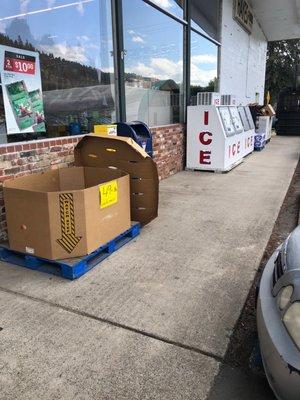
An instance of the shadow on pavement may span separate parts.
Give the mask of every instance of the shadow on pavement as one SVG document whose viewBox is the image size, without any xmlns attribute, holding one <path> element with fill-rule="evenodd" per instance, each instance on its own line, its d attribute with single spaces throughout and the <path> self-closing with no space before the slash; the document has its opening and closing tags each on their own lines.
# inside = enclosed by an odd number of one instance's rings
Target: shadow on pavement
<svg viewBox="0 0 300 400">
<path fill-rule="evenodd" d="M 249 373 L 250 374 L 244 373 L 240 368 L 233 368 L 226 365 L 222 365 L 219 372 L 209 393 L 206 400 L 276 400 L 276 399 L 271 390 L 266 379 Z"/>
</svg>

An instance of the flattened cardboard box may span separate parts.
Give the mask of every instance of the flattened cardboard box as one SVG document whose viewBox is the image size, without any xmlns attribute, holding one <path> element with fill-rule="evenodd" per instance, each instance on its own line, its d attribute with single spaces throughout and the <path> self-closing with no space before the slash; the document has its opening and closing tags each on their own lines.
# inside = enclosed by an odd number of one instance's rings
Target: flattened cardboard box
<svg viewBox="0 0 300 400">
<path fill-rule="evenodd" d="M 91 134 L 82 138 L 75 148 L 74 152 L 75 160 L 75 165 L 79 166 L 96 167 L 106 167 L 113 166 L 123 171 L 127 172 L 130 176 L 131 219 L 131 220 L 140 222 L 142 224 L 146 224 L 158 216 L 158 198 L 159 184 L 157 168 L 155 163 L 149 155 L 136 143 L 131 138 L 121 137 L 104 137 L 96 136 Z"/>
<path fill-rule="evenodd" d="M 9 242 L 11 249 L 49 259 L 60 259 L 77 257 L 88 254 L 130 228 L 130 212 L 129 175 L 117 169 L 85 167 L 60 168 L 59 169 L 8 180 L 4 184 L 4 197 L 7 219 Z"/>
</svg>

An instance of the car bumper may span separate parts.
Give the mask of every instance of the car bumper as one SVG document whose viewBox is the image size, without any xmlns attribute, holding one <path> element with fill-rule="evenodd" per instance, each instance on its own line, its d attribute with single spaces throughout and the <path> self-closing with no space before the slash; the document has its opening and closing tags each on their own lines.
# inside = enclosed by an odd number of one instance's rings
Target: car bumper
<svg viewBox="0 0 300 400">
<path fill-rule="evenodd" d="M 274 262 L 277 255 L 277 250 L 269 260 L 266 266 L 262 276 L 258 298 L 257 309 L 257 318 L 258 332 L 263 362 L 267 378 L 272 389 L 279 400 L 300 400 L 300 353 L 292 341 L 282 322 L 277 307 L 277 301 L 272 294 L 272 279 L 274 267 Z"/>
</svg>

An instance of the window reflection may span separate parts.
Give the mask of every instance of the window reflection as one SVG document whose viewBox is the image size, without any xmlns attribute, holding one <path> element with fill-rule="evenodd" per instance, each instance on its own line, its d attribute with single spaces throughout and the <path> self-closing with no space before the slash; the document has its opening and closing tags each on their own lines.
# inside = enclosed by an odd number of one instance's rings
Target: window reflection
<svg viewBox="0 0 300 400">
<path fill-rule="evenodd" d="M 218 47 L 200 35 L 192 31 L 191 34 L 191 59 L 190 63 L 191 69 L 190 77 L 191 93 L 191 104 L 196 104 L 197 92 L 211 92 L 217 90 L 218 83 L 217 81 Z"/>
<path fill-rule="evenodd" d="M 127 120 L 141 120 L 151 126 L 168 124 L 180 121 L 180 112 L 183 71 L 183 26 L 140 0 L 123 0 L 124 30 L 124 44 L 126 53 L 125 60 L 126 104 Z"/>
<path fill-rule="evenodd" d="M 115 119 L 113 91 L 111 87 L 113 81 L 112 44 L 110 5 L 110 0 L 42 0 L 28 1 L 10 0 L 1 5 L 0 18 L 0 44 L 16 48 L 39 52 L 40 58 L 43 95 L 46 123 L 46 136 L 51 137 L 92 131 L 94 124 L 110 122 Z M 32 138 L 38 134 L 21 135 L 9 135 L 8 141 Z M 3 104 L 1 100 L 0 109 L 0 123 L 2 132 L 4 128 Z M 76 132 L 71 129 L 76 125 Z"/>
<path fill-rule="evenodd" d="M 163 9 L 171 13 L 180 18 L 183 18 L 183 6 L 184 0 L 149 0 L 153 3 Z"/>
<path fill-rule="evenodd" d="M 220 0 L 209 0 L 211 1 L 203 0 L 190 0 L 191 26 L 196 29 L 200 32 L 216 40 L 220 39 L 219 38 L 219 16 Z"/>
</svg>

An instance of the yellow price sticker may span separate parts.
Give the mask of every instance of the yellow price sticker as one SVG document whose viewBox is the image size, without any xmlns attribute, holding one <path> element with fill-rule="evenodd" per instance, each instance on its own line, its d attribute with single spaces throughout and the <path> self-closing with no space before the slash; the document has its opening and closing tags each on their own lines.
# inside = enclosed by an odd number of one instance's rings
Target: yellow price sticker
<svg viewBox="0 0 300 400">
<path fill-rule="evenodd" d="M 105 208 L 117 203 L 118 199 L 118 181 L 114 180 L 99 186 L 100 204 L 100 208 Z"/>
</svg>

